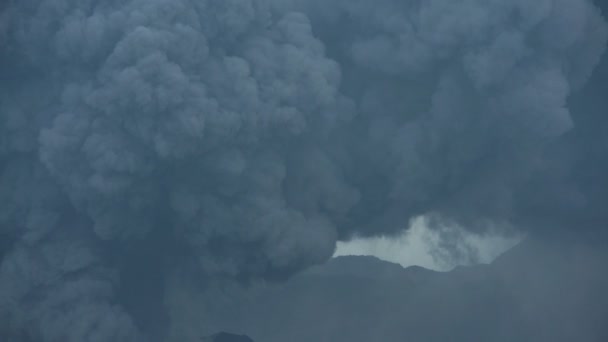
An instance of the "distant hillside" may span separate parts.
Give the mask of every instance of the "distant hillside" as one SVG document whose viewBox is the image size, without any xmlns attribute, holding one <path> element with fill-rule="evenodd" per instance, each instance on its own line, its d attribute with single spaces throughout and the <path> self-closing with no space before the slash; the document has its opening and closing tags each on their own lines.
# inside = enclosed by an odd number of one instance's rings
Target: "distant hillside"
<svg viewBox="0 0 608 342">
<path fill-rule="evenodd" d="M 575 341 L 598 342 L 608 341 L 608 328 L 604 324 L 608 318 L 608 296 L 603 289 L 608 288 L 607 253 L 601 248 L 554 245 L 542 245 L 529 240 L 502 256 L 494 264 L 469 267 L 459 267 L 450 272 L 436 272 L 417 267 L 406 268 L 371 257 L 340 257 L 295 277 L 284 285 L 268 288 L 257 295 L 249 306 L 242 310 L 239 329 L 264 342 L 296 342 L 445 341 Z"/>
<path fill-rule="evenodd" d="M 398 264 L 385 261 L 372 256 L 341 256 L 330 260 L 326 264 L 314 267 L 303 273 L 303 276 L 319 275 L 326 276 L 357 276 L 375 278 L 391 277 L 408 275 L 427 276 L 431 276 L 437 272 L 433 271 L 417 266 L 405 268 Z"/>
<path fill-rule="evenodd" d="M 251 338 L 245 335 L 240 335 L 223 332 L 221 332 L 202 339 L 201 341 L 204 342 L 254 342 Z"/>
</svg>

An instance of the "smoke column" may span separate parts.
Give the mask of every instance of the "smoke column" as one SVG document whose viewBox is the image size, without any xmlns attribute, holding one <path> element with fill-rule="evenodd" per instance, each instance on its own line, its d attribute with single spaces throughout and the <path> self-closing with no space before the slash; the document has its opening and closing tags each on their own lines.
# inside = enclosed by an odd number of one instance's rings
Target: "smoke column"
<svg viewBox="0 0 608 342">
<path fill-rule="evenodd" d="M 193 277 L 204 283 L 258 279 L 282 279 L 310 265 L 321 263 L 333 254 L 336 242 L 352 237 L 399 233 L 413 217 L 425 215 L 479 232 L 490 222 L 508 222 L 526 233 L 544 235 L 604 231 L 607 221 L 608 188 L 594 185 L 606 183 L 606 114 L 592 108 L 603 97 L 581 98 L 570 109 L 569 98 L 585 86 L 606 47 L 608 28 L 597 7 L 587 0 L 344 1 L 214 0 L 8 0 L 0 5 L 0 334 L 19 341 L 143 341 L 160 339 L 151 322 L 162 318 L 162 304 L 150 304 L 146 298 L 162 298 L 165 284 L 176 277 Z M 601 89 L 600 81 L 592 81 L 589 87 Z M 580 156 L 592 145 L 593 153 Z"/>
</svg>

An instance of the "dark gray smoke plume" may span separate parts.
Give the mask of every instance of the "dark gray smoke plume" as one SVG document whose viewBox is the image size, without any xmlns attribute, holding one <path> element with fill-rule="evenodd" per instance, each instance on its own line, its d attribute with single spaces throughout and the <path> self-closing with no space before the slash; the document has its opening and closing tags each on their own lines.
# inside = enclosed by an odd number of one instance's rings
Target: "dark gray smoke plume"
<svg viewBox="0 0 608 342">
<path fill-rule="evenodd" d="M 587 91 L 569 106 L 568 98 L 586 84 L 606 45 L 608 27 L 591 0 L 319 1 L 277 0 L 8 0 L 0 4 L 0 331 L 10 341 L 129 341 L 162 339 L 164 286 L 181 277 L 198 279 L 204 285 L 219 279 L 281 278 L 331 257 L 337 240 L 357 235 L 390 234 L 406 228 L 410 218 L 424 214 L 479 230 L 488 222 L 509 222 L 528 232 L 605 230 L 608 186 L 596 186 L 595 178 L 606 184 L 606 106 L 597 111 L 593 101 L 606 101 L 598 91 Z"/>
</svg>

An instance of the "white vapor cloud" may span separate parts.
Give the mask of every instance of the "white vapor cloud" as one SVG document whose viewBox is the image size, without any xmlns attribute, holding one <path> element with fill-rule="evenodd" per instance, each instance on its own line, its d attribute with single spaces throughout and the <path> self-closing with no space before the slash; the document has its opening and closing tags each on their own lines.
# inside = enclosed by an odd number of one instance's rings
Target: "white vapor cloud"
<svg viewBox="0 0 608 342">
<path fill-rule="evenodd" d="M 374 256 L 383 260 L 400 264 L 404 267 L 413 266 L 419 266 L 438 271 L 447 271 L 461 265 L 486 264 L 490 263 L 500 255 L 519 243 L 524 237 L 520 234 L 495 229 L 480 233 L 472 233 L 456 226 L 445 227 L 441 230 L 435 230 L 429 227 L 424 217 L 420 217 L 413 220 L 408 230 L 396 236 L 389 236 L 354 238 L 348 241 L 338 241 L 334 257 L 353 255 L 363 255 Z M 446 234 L 457 235 L 458 239 L 452 242 L 450 246 L 446 246 L 443 242 Z"/>
</svg>

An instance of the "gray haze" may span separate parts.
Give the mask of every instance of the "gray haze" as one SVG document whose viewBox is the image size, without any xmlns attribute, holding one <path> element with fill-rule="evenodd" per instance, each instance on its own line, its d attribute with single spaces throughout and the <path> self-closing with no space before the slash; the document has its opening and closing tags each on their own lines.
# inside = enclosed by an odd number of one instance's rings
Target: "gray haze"
<svg viewBox="0 0 608 342">
<path fill-rule="evenodd" d="M 182 324 L 179 318 L 190 316 L 174 303 L 186 286 L 203 292 L 257 281 L 282 279 L 331 257 L 337 241 L 357 236 L 397 235 L 412 218 L 425 214 L 437 229 L 453 223 L 477 233 L 494 224 L 507 224 L 539 239 L 585 240 L 605 244 L 608 218 L 606 63 L 594 71 L 606 46 L 608 27 L 599 10 L 590 0 L 374 0 L 107 0 L 4 0 L 0 5 L 0 333 L 10 341 L 151 341 L 168 339 L 168 324 Z M 204 324 L 210 317 L 190 317 L 194 324 Z"/>
</svg>

